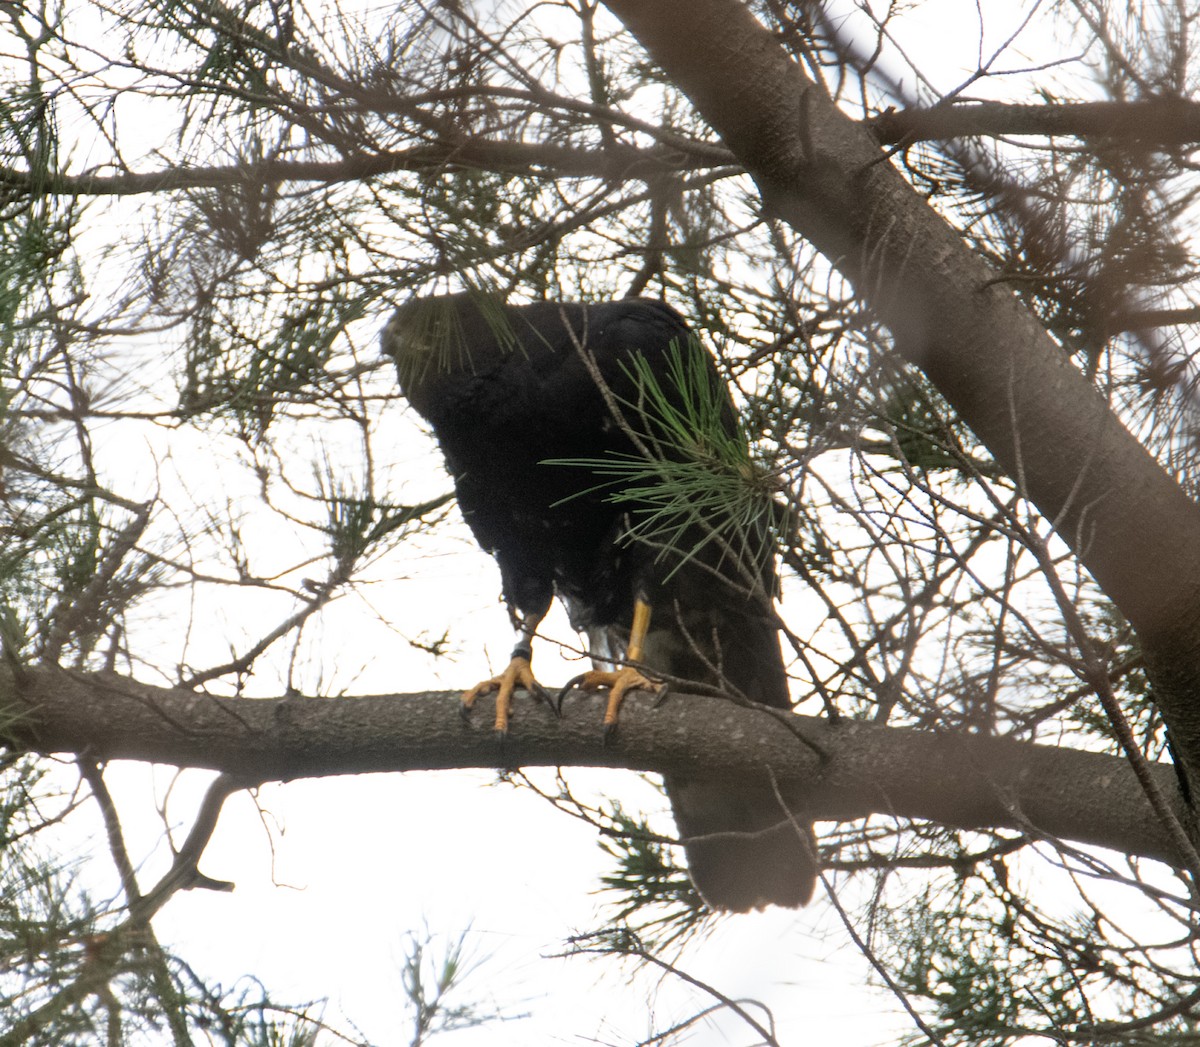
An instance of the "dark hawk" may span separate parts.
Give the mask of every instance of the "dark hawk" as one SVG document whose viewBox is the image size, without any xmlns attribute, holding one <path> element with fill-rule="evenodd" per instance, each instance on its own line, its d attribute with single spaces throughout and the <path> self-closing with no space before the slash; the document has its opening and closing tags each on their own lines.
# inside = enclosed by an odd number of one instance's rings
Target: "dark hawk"
<svg viewBox="0 0 1200 1047">
<path fill-rule="evenodd" d="M 497 730 L 506 730 L 511 696 L 517 686 L 541 692 L 530 668 L 533 635 L 557 593 L 596 660 L 613 668 L 586 673 L 581 686 L 610 688 L 606 730 L 614 727 L 621 698 L 630 689 L 658 688 L 654 673 L 723 689 L 777 709 L 790 709 L 785 667 L 771 610 L 777 584 L 773 549 L 761 525 L 757 537 L 664 509 L 654 463 L 703 462 L 705 434 L 686 431 L 707 410 L 709 431 L 745 451 L 729 390 L 679 314 L 661 302 L 639 299 L 592 304 L 543 302 L 513 307 L 485 293 L 419 298 L 398 309 L 383 331 L 382 349 L 395 360 L 403 393 L 433 429 L 453 480 L 462 514 L 479 543 L 500 567 L 504 597 L 521 637 L 506 672 L 463 695 L 468 707 L 478 693 L 497 689 Z M 814 845 L 807 821 L 785 810 L 767 779 L 734 783 L 673 774 L 664 780 L 694 884 L 709 907 L 742 912 L 769 904 L 796 907 L 808 902 L 815 884 Z M 618 495 L 600 462 L 628 470 Z"/>
</svg>

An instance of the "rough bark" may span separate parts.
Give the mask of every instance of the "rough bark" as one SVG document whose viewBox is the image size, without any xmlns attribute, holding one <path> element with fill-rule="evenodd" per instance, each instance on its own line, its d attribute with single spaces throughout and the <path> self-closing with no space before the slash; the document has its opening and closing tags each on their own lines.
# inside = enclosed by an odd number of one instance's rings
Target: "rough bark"
<svg viewBox="0 0 1200 1047">
<path fill-rule="evenodd" d="M 868 131 L 845 115 L 787 54 L 742 0 L 605 1 L 756 179 L 766 211 L 791 225 L 842 270 L 893 333 L 898 350 L 926 374 L 1060 534 L 1137 631 L 1153 675 L 1156 700 L 1192 779 L 1200 772 L 1200 589 L 1200 511 L 1119 421 L 1107 404 L 1003 282 L 901 177 Z"/>
<path fill-rule="evenodd" d="M 1153 146 L 1175 146 L 1200 140 L 1200 104 L 1183 99 L 1155 99 L 1131 102 L 1094 102 L 1026 105 L 991 102 L 959 104 L 918 109 L 890 110 L 868 121 L 879 141 L 886 144 L 909 143 L 924 140 L 943 140 L 966 136 L 1032 135 L 1107 138 Z"/>
<path fill-rule="evenodd" d="M 546 707 L 520 697 L 513 727 L 502 747 L 491 730 L 490 699 L 482 699 L 469 723 L 459 717 L 457 692 L 333 698 L 221 698 L 190 691 L 150 686 L 113 674 L 81 674 L 43 667 L 0 682 L 0 710 L 13 744 L 31 751 L 83 753 L 96 760 L 129 759 L 224 771 L 249 783 L 370 772 L 509 766 L 593 766 L 738 780 L 770 771 L 785 794 L 799 790 L 808 815 L 818 820 L 859 818 L 873 813 L 930 820 L 953 826 L 1006 828 L 1172 862 L 1171 849 L 1127 764 L 1119 757 L 968 735 L 942 735 L 856 722 L 832 726 L 823 720 L 743 707 L 718 699 L 678 694 L 656 708 L 647 696 L 629 698 L 616 739 L 606 745 L 600 728 L 603 698 L 578 692 L 569 698 L 561 721 Z M 1153 771 L 1162 789 L 1172 788 L 1173 770 L 1157 764 Z"/>
</svg>

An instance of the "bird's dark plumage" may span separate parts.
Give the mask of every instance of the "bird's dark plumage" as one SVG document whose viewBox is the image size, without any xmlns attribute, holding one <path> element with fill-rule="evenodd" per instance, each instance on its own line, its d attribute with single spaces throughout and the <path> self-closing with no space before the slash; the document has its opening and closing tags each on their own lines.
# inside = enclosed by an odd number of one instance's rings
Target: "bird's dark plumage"
<svg viewBox="0 0 1200 1047">
<path fill-rule="evenodd" d="M 648 670 L 720 687 L 772 707 L 791 708 L 777 630 L 769 615 L 775 584 L 773 553 L 763 537 L 734 544 L 695 522 L 676 530 L 670 551 L 629 533 L 647 508 L 635 500 L 614 504 L 601 476 L 580 461 L 616 456 L 679 455 L 679 440 L 660 425 L 643 384 L 647 373 L 672 404 L 683 400 L 671 363 L 693 351 L 716 391 L 718 426 L 729 438 L 738 438 L 732 400 L 680 315 L 662 303 L 640 299 L 593 304 L 547 302 L 508 307 L 488 294 L 463 294 L 414 300 L 397 311 L 383 332 L 383 349 L 395 360 L 404 394 L 434 430 L 457 490 L 461 510 L 478 541 L 499 563 L 505 600 L 530 634 L 556 594 L 562 598 L 576 627 L 587 632 L 592 653 L 600 658 L 622 657 L 639 596 L 653 609 L 641 659 Z M 666 785 L 694 883 L 710 907 L 742 911 L 768 904 L 802 906 L 811 896 L 815 878 L 813 841 L 802 811 L 789 818 L 767 780 L 734 784 L 681 776 L 668 777 Z"/>
</svg>

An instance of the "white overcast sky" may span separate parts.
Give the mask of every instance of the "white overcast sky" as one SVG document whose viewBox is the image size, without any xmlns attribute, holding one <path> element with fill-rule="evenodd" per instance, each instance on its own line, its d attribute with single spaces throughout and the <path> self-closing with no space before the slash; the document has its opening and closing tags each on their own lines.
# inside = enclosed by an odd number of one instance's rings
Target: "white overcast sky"
<svg viewBox="0 0 1200 1047">
<path fill-rule="evenodd" d="M 469 944 L 482 961 L 458 1002 L 477 1001 L 515 1019 L 445 1038 L 446 1045 L 629 1044 L 694 1012 L 708 1002 L 673 980 L 604 961 L 559 958 L 568 937 L 598 926 L 596 890 L 604 864 L 595 833 L 534 796 L 479 772 L 444 772 L 307 781 L 264 787 L 258 800 L 265 817 L 246 796 L 232 799 L 200 867 L 212 877 L 236 882 L 234 893 L 190 892 L 173 899 L 156 923 L 160 936 L 203 974 L 229 986 L 245 975 L 257 977 L 284 1001 L 328 999 L 324 1014 L 336 1025 L 346 1016 L 381 1047 L 409 1043 L 398 974 L 409 931 L 432 934 L 435 948 L 470 928 Z M 381 582 L 323 615 L 321 628 L 330 651 L 344 651 L 337 684 L 356 694 L 466 686 L 506 659 L 512 637 L 498 598 L 498 573 L 457 522 L 451 536 L 402 548 L 373 570 Z M 816 902 L 800 912 L 773 911 L 724 920 L 680 957 L 680 966 L 734 997 L 758 998 L 772 1008 L 784 1043 L 836 1043 L 851 1047 L 892 1042 L 910 1027 L 893 998 L 867 985 L 867 968 L 819 889 Z M 980 47 L 975 6 L 958 0 L 929 0 L 904 47 L 940 90 L 953 89 L 1011 31 L 1029 5 L 988 4 L 988 36 Z M 124 765 L 109 771 L 146 886 L 170 859 L 156 807 L 170 786 L 169 821 L 183 832 L 208 776 Z M 179 495 L 176 472 L 195 484 L 202 462 L 235 497 L 254 498 L 253 486 L 222 466 L 208 435 L 115 425 L 99 433 L 99 451 Z M 396 468 L 411 478 L 410 492 L 440 493 L 447 485 L 439 455 L 395 404 Z M 193 624 L 193 663 L 228 657 L 227 637 L 245 615 L 258 615 L 248 596 L 231 605 L 226 601 L 198 608 Z M 568 775 L 582 796 L 619 795 L 628 806 L 662 810 L 662 798 L 632 774 L 581 770 Z M 383 621 L 409 622 L 408 636 L 453 624 L 457 660 L 437 663 L 413 649 Z M 754 1043 L 751 1031 L 723 1018 L 701 1027 L 689 1044 Z M 534 664 L 551 684 L 579 671 L 543 643 Z M 251 524 L 247 540 L 288 551 L 293 535 Z M 168 614 L 161 622 L 165 647 L 177 644 L 182 622 Z M 571 636 L 560 613 L 546 627 L 564 640 Z M 1028 52 L 1055 45 L 1031 38 Z M 88 866 L 89 879 L 103 866 L 103 859 Z M 858 18 L 848 2 L 839 16 Z M 855 910 L 853 886 L 844 901 Z M 552 775 L 535 776 L 552 788 Z"/>
</svg>

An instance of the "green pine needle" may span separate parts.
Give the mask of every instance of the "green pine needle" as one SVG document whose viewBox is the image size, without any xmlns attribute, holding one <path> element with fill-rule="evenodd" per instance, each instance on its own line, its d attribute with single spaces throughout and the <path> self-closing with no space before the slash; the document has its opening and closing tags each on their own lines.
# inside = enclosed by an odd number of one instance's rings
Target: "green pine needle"
<svg viewBox="0 0 1200 1047">
<path fill-rule="evenodd" d="M 646 453 L 613 453 L 597 458 L 549 459 L 541 464 L 583 468 L 602 481 L 572 497 L 604 491 L 606 501 L 629 510 L 633 522 L 626 537 L 658 547 L 660 558 L 670 553 L 681 558 L 675 570 L 713 542 L 741 565 L 750 579 L 758 576 L 764 550 L 774 537 L 777 520 L 769 475 L 752 457 L 746 436 L 736 424 L 731 428 L 728 395 L 703 348 L 694 340 L 673 343 L 668 351 L 666 383 L 660 380 L 644 356 L 633 355 L 627 372 L 639 390 L 639 403 L 620 400 L 624 421 Z"/>
</svg>

